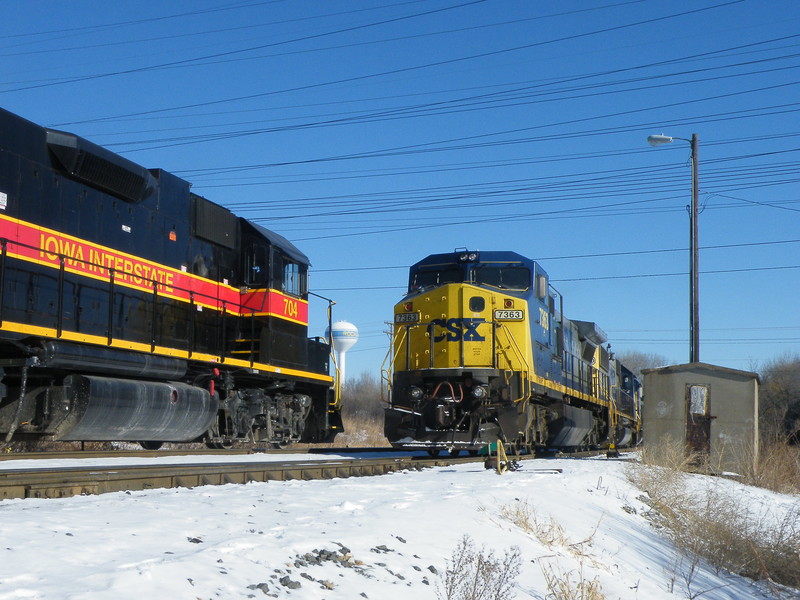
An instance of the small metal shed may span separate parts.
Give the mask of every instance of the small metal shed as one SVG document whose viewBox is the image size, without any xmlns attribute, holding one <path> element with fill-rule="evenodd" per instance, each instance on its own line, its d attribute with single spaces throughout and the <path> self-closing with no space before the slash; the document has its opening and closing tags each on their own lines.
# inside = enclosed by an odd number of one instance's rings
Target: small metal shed
<svg viewBox="0 0 800 600">
<path fill-rule="evenodd" d="M 656 444 L 668 436 L 673 440 L 685 442 L 687 451 L 707 455 L 712 469 L 734 471 L 742 468 L 742 459 L 757 460 L 758 444 L 758 390 L 760 381 L 758 374 L 699 362 L 643 370 L 644 398 L 642 416 L 645 443 Z"/>
</svg>

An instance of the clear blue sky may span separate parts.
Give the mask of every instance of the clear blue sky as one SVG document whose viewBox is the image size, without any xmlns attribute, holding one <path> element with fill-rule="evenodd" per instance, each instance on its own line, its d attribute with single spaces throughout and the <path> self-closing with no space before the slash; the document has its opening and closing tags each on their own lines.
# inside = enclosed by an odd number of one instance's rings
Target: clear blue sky
<svg viewBox="0 0 800 600">
<path fill-rule="evenodd" d="M 644 140 L 651 133 L 700 138 L 700 359 L 706 362 L 748 371 L 800 346 L 800 176 L 800 14 L 796 1 L 454 0 L 403 1 L 179 0 L 118 2 L 30 0 L 0 3 L 0 105 L 37 123 L 78 133 L 147 167 L 160 167 L 192 181 L 194 191 L 295 241 L 312 260 L 311 289 L 336 300 L 335 317 L 356 323 L 362 336 L 347 358 L 348 376 L 378 372 L 389 343 L 385 325 L 405 288 L 408 266 L 426 255 L 455 249 L 512 250 L 540 261 L 564 297 L 567 317 L 596 322 L 608 333 L 613 350 L 655 352 L 676 364 L 688 361 L 688 213 L 691 178 L 687 141 L 651 149 Z M 325 332 L 324 303 L 312 302 L 312 335 Z"/>
</svg>

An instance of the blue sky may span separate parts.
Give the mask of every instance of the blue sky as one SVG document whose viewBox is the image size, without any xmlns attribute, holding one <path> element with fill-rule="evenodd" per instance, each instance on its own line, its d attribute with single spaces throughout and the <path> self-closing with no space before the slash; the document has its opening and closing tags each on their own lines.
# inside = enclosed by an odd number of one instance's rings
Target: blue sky
<svg viewBox="0 0 800 600">
<path fill-rule="evenodd" d="M 564 297 L 567 317 L 595 322 L 608 333 L 613 351 L 657 352 L 675 364 L 688 361 L 688 247 L 691 174 L 687 141 L 651 149 L 645 138 L 655 132 L 685 138 L 699 134 L 700 218 L 700 360 L 747 371 L 800 346 L 797 294 L 800 290 L 800 12 L 793 0 L 737 0 L 423 1 L 178 0 L 110 2 L 30 0 L 0 3 L 4 34 L 0 47 L 0 105 L 35 122 L 79 134 L 145 166 L 164 168 L 192 182 L 194 191 L 289 238 L 312 259 L 311 289 L 336 301 L 334 317 L 356 323 L 362 337 L 347 357 L 348 376 L 378 372 L 388 347 L 387 324 L 406 284 L 407 267 L 427 255 L 460 248 L 515 251 L 539 261 Z M 324 303 L 313 301 L 310 333 L 324 334 Z"/>
</svg>

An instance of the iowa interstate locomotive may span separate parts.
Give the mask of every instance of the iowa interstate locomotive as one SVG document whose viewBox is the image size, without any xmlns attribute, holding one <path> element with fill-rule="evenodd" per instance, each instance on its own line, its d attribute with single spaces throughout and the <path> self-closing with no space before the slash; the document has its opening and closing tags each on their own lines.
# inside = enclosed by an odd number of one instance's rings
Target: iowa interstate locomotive
<svg viewBox="0 0 800 600">
<path fill-rule="evenodd" d="M 190 183 L 161 169 L 149 170 L 75 135 L 41 127 L 0 109 L 0 440 L 128 440 L 155 448 L 163 442 L 204 441 L 213 448 L 241 440 L 271 444 L 330 440 L 341 428 L 338 394 L 329 367 L 329 347 L 323 339 L 308 337 L 308 258 L 284 238 L 190 191 Z"/>
<path fill-rule="evenodd" d="M 389 405 L 385 412 L 385 434 L 394 447 L 425 448 L 434 454 L 441 449 L 474 451 L 499 439 L 516 450 L 625 446 L 637 443 L 641 435 L 640 408 L 642 387 L 632 373 L 609 353 L 604 332 L 595 323 L 567 319 L 563 312 L 563 297 L 550 285 L 548 275 L 539 264 L 513 252 L 459 252 L 431 255 L 411 267 L 407 295 L 394 307 L 394 318 Z"/>
</svg>

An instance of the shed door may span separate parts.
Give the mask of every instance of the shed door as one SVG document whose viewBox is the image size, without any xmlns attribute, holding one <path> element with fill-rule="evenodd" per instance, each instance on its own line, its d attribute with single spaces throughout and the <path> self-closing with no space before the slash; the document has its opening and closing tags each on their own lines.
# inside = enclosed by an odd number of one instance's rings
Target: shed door
<svg viewBox="0 0 800 600">
<path fill-rule="evenodd" d="M 710 402 L 709 387 L 705 385 L 688 384 L 686 388 L 687 415 L 686 434 L 686 444 L 688 452 L 701 453 L 706 455 L 710 454 L 710 427 L 712 418 L 710 414 Z"/>
</svg>

